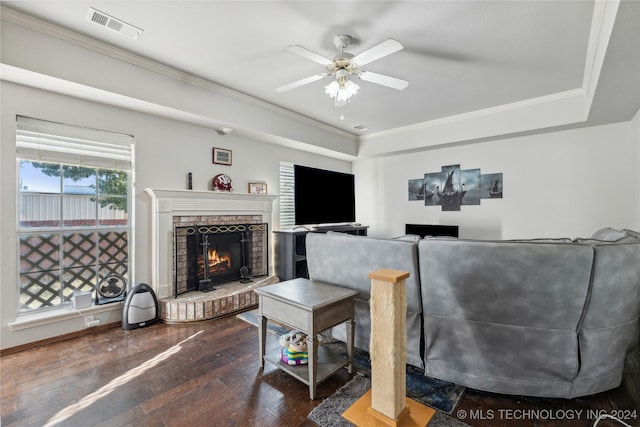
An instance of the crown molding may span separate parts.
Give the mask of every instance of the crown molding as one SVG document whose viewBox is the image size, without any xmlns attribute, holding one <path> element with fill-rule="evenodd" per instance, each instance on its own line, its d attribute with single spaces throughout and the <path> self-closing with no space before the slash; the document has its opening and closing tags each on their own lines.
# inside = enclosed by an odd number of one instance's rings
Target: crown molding
<svg viewBox="0 0 640 427">
<path fill-rule="evenodd" d="M 417 131 L 474 119 L 532 107 L 555 103 L 561 101 L 583 96 L 587 94 L 586 89 L 580 88 L 549 95 L 497 106 L 442 118 L 387 130 L 360 136 L 361 141 L 392 135 L 404 132 Z"/>
<path fill-rule="evenodd" d="M 588 100 L 587 111 L 590 110 L 595 93 L 606 54 L 620 4 L 620 0 L 610 0 L 608 1 L 596 1 L 594 7 L 585 62 L 585 68 L 583 78 L 582 88 L 587 92 Z"/>
<path fill-rule="evenodd" d="M 587 121 L 603 64 L 619 6 L 621 0 L 609 0 L 607 1 L 595 1 L 585 57 L 583 77 L 581 87 L 540 97 L 534 98 L 446 117 L 359 136 L 360 146 L 359 157 L 364 153 L 363 147 L 376 140 L 389 140 L 393 138 L 402 138 L 421 131 L 433 131 L 440 127 L 447 127 L 451 129 L 455 126 L 461 128 L 483 119 L 488 123 L 500 117 L 513 117 L 517 115 L 522 116 L 528 112 L 539 115 L 543 122 L 544 110 L 552 111 L 556 109 L 563 112 L 564 123 L 558 123 L 547 118 L 547 124 L 540 127 L 534 123 L 541 123 L 536 120 L 530 120 L 528 129 L 526 125 L 517 131 L 541 130 L 547 127 L 572 124 L 578 121 Z M 513 127 L 506 121 L 503 126 L 493 127 L 493 137 L 514 132 Z M 387 151 L 383 154 L 391 154 L 393 151 Z"/>
<path fill-rule="evenodd" d="M 0 8 L 0 15 L 1 19 L 80 47 L 141 68 L 151 72 L 183 82 L 188 84 L 277 114 L 340 136 L 355 139 L 358 135 L 334 127 L 328 124 L 254 97 L 192 74 L 160 63 L 125 50 L 91 38 L 51 23 L 17 11 L 3 5 Z"/>
</svg>

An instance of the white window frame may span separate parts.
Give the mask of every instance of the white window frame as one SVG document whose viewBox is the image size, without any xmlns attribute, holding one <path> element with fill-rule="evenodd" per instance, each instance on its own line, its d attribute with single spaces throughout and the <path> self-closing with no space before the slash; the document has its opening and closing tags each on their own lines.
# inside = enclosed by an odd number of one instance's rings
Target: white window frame
<svg viewBox="0 0 640 427">
<path fill-rule="evenodd" d="M 94 225 L 83 227 L 65 227 L 63 223 L 56 227 L 20 227 L 20 189 L 16 188 L 18 215 L 16 227 L 17 247 L 20 248 L 21 236 L 52 234 L 83 233 L 126 232 L 127 257 L 126 262 L 126 281 L 129 289 L 134 281 L 134 218 L 135 170 L 134 163 L 135 142 L 132 136 L 18 116 L 17 121 L 16 146 L 16 162 L 26 161 L 85 167 L 92 169 L 125 171 L 128 175 L 127 202 L 127 226 Z M 70 304 L 62 298 L 61 303 L 50 307 L 42 307 L 32 310 L 20 311 L 20 302 L 17 301 L 18 316 L 30 317 L 35 324 L 41 324 L 48 311 L 58 310 L 62 308 L 69 309 Z M 84 309 L 89 312 L 106 311 L 110 308 L 102 306 Z M 17 271 L 19 288 L 22 274 L 19 265 Z M 59 320 L 65 320 L 68 316 L 58 314 Z M 97 282 L 93 285 L 98 286 L 100 278 L 96 274 Z M 22 329 L 18 325 L 14 328 L 12 324 L 12 329 Z M 17 174 L 19 179 L 21 173 L 18 169 Z M 100 261 L 96 261 L 96 266 L 100 266 Z M 20 252 L 17 260 L 20 265 Z M 18 288 L 18 297 L 22 293 Z"/>
</svg>

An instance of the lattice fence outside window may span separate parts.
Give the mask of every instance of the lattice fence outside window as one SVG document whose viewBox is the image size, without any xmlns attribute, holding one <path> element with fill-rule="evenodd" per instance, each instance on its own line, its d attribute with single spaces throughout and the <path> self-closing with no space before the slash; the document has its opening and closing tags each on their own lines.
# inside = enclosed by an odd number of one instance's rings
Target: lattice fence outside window
<svg viewBox="0 0 640 427">
<path fill-rule="evenodd" d="M 23 235 L 20 239 L 21 268 L 20 273 L 20 311 L 29 311 L 63 305 L 69 302 L 74 291 L 94 291 L 101 278 L 114 274 L 123 277 L 128 277 L 128 233 L 124 231 L 62 233 L 38 235 Z"/>
</svg>

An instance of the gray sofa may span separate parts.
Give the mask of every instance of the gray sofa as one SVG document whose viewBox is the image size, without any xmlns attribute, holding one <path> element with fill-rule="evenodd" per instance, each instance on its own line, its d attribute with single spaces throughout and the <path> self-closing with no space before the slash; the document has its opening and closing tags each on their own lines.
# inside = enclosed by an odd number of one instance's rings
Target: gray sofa
<svg viewBox="0 0 640 427">
<path fill-rule="evenodd" d="M 407 282 L 407 363 L 424 368 L 426 375 L 474 388 L 498 393 L 569 398 L 591 394 L 617 387 L 621 382 L 626 354 L 638 345 L 640 306 L 640 237 L 636 232 L 604 229 L 588 239 L 549 239 L 518 241 L 482 241 L 440 238 L 377 239 L 336 233 L 324 234 L 310 233 L 307 237 L 307 259 L 310 278 L 359 290 L 356 305 L 356 347 L 368 350 L 370 334 L 368 272 L 381 268 L 409 271 L 411 275 Z M 344 339 L 344 328 L 335 328 L 330 332 L 338 339 Z"/>
<path fill-rule="evenodd" d="M 410 277 L 406 280 L 407 302 L 407 363 L 423 368 L 421 334 L 414 332 L 422 330 L 422 305 L 420 293 L 417 251 L 417 239 L 412 241 L 376 239 L 331 232 L 326 234 L 314 233 L 307 234 L 306 242 L 307 260 L 309 275 L 312 279 L 353 289 L 359 292 L 355 299 L 355 314 L 356 330 L 354 343 L 356 347 L 368 351 L 370 336 L 370 314 L 369 310 L 370 288 L 369 272 L 384 268 L 410 272 Z M 344 327 L 334 327 L 330 334 L 339 340 L 346 341 L 346 332 Z"/>
</svg>

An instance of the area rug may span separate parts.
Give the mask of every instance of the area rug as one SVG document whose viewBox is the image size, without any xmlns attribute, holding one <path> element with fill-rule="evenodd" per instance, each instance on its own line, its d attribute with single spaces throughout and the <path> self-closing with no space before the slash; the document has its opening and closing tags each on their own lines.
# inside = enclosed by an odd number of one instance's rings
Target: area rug
<svg viewBox="0 0 640 427">
<path fill-rule="evenodd" d="M 452 411 L 465 388 L 461 386 L 433 378 L 424 375 L 424 370 L 410 365 L 406 365 L 406 374 L 407 396 L 419 402 L 437 409 L 448 414 Z M 353 356 L 354 371 L 362 376 L 370 378 L 371 374 L 371 367 L 368 353 L 356 348 Z M 334 340 L 329 337 L 323 337 L 320 344 L 335 353 L 346 357 L 346 344 L 340 341 Z M 267 332 L 277 335 L 281 335 L 290 331 L 289 327 L 271 321 L 267 322 Z M 237 317 L 254 325 L 258 326 L 258 315 L 256 309 L 238 314 Z"/>
<path fill-rule="evenodd" d="M 325 400 L 308 414 L 307 418 L 319 425 L 321 427 L 349 427 L 353 425 L 341 417 L 341 414 L 355 402 L 361 396 L 370 389 L 371 385 L 370 379 L 362 375 L 357 375 L 338 390 L 331 396 Z M 435 414 L 427 426 L 431 427 L 468 427 L 468 425 L 440 411 L 436 410 Z"/>
</svg>

